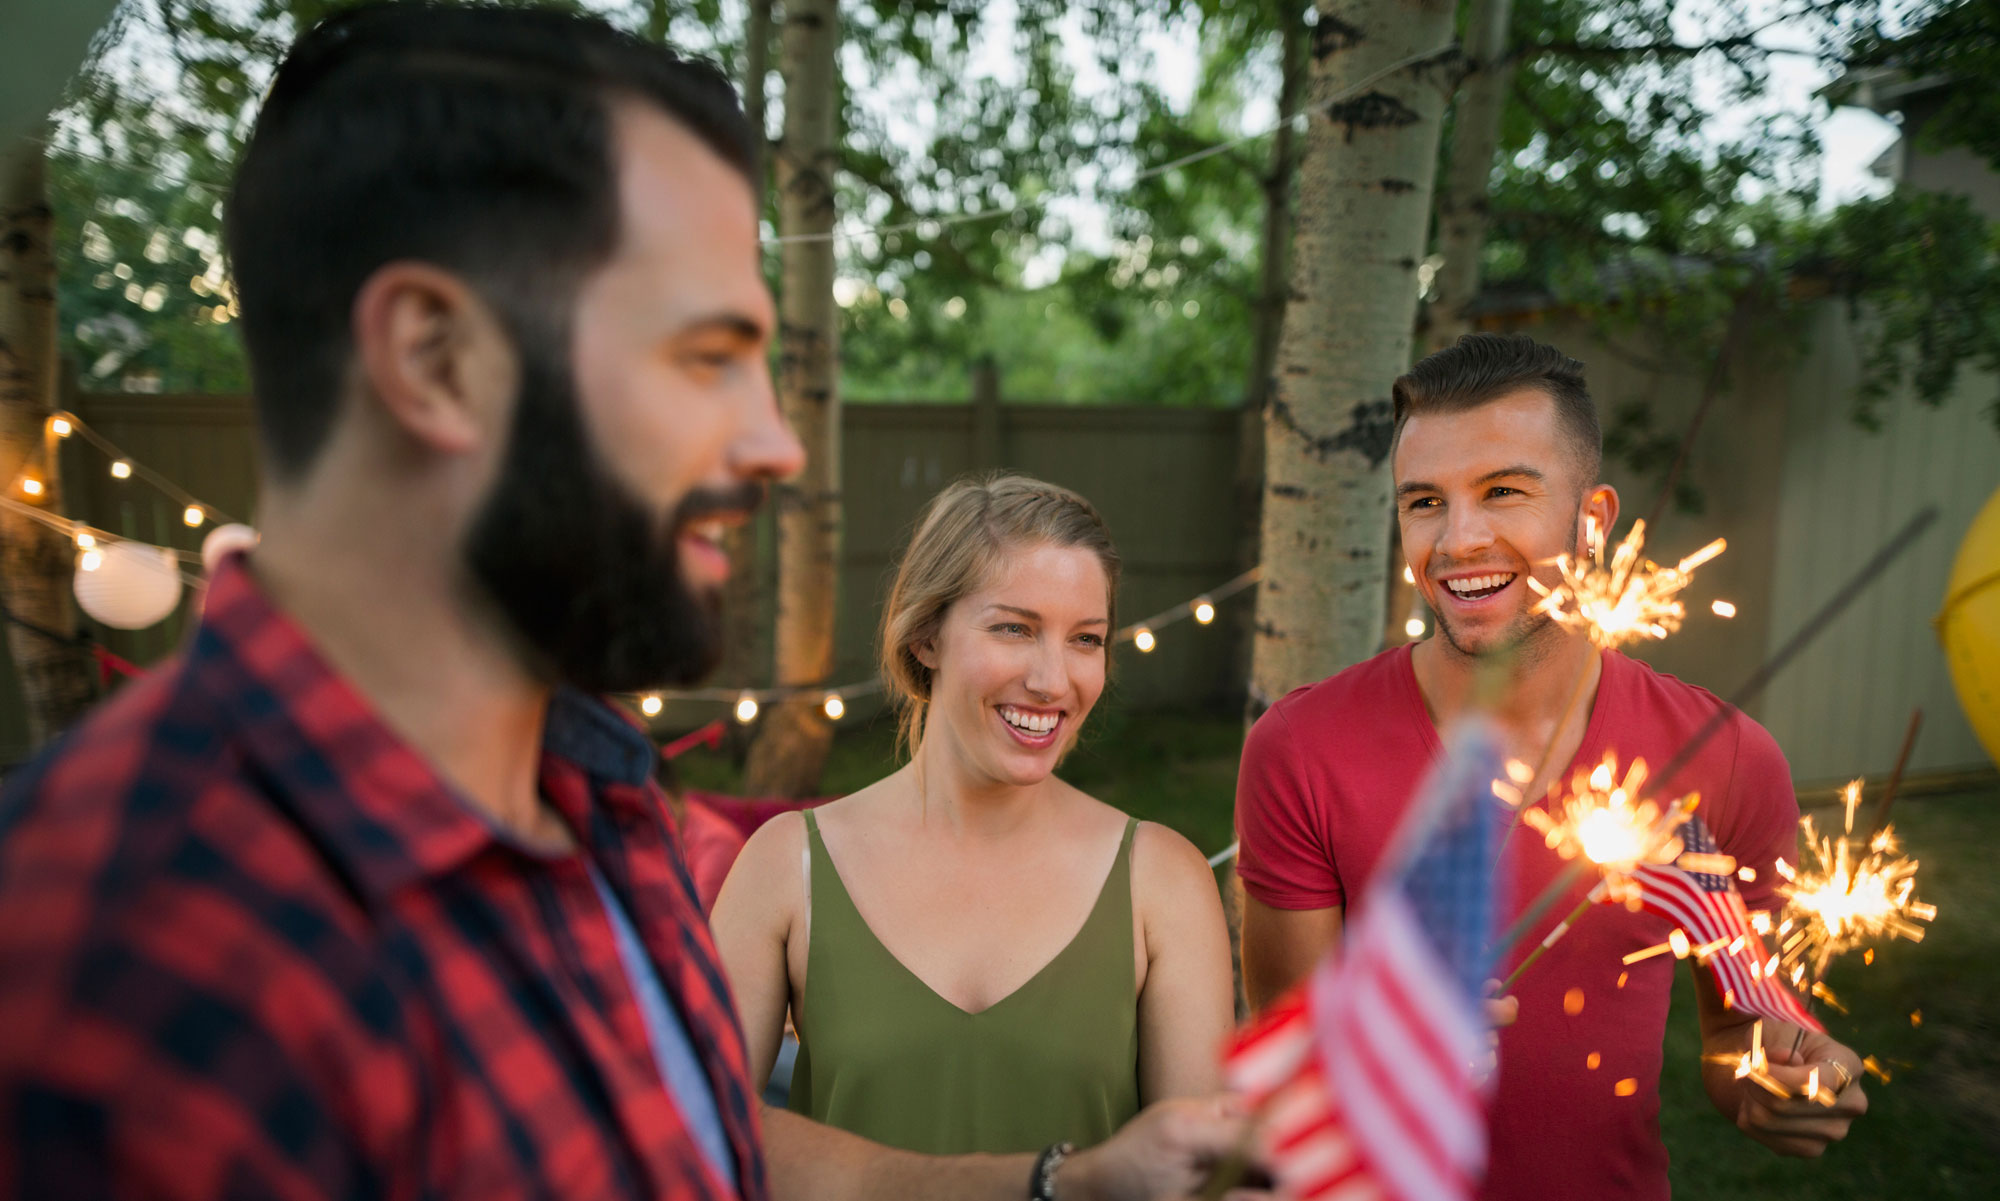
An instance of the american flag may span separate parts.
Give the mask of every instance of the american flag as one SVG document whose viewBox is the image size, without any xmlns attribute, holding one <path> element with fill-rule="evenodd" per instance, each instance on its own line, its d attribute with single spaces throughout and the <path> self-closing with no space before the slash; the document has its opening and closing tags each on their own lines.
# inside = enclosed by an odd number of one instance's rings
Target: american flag
<svg viewBox="0 0 2000 1201">
<path fill-rule="evenodd" d="M 1467 722 L 1426 778 L 1346 929 L 1343 950 L 1239 1035 L 1227 1057 L 1229 1083 L 1261 1114 L 1273 1175 L 1300 1201 L 1459 1201 L 1474 1195 L 1486 1164 L 1486 1023 L 1481 998 L 1492 955 L 1496 813 L 1489 791 L 1502 762 L 1495 741 L 1485 726 Z"/>
<path fill-rule="evenodd" d="M 1776 959 L 1768 956 L 1761 939 L 1751 927 L 1741 898 L 1729 876 L 1683 866 L 1719 857 L 1719 847 L 1699 817 L 1694 817 L 1681 829 L 1685 853 L 1673 863 L 1640 865 L 1632 874 L 1639 885 L 1642 907 L 1678 925 L 1695 944 L 1715 948 L 1702 957 L 1713 974 L 1726 1006 L 1823 1033 L 1823 1026 L 1805 1010 L 1799 999 L 1776 972 Z"/>
</svg>

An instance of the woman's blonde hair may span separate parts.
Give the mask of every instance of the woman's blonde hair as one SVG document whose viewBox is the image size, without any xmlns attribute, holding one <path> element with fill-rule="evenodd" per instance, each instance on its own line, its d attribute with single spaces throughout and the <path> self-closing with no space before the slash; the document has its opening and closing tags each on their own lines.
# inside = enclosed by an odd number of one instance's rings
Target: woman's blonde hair
<svg viewBox="0 0 2000 1201">
<path fill-rule="evenodd" d="M 1014 473 L 957 480 L 935 496 L 920 516 L 884 606 L 880 641 L 881 671 L 889 695 L 899 710 L 902 746 L 913 755 L 922 737 L 934 674 L 914 653 L 917 647 L 934 640 L 951 605 L 980 587 L 1007 549 L 1041 545 L 1082 548 L 1095 554 L 1107 577 L 1107 616 L 1115 626 L 1115 603 L 1121 563 L 1102 518 L 1088 500 L 1067 489 Z"/>
</svg>

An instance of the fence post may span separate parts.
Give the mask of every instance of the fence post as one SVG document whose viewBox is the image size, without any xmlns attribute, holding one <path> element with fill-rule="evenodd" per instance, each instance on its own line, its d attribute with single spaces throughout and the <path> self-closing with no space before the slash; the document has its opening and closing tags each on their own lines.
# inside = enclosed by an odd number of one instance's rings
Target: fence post
<svg viewBox="0 0 2000 1201">
<path fill-rule="evenodd" d="M 983 471 L 1001 467 L 1000 385 L 997 361 L 990 354 L 979 357 L 973 364 L 971 378 L 972 400 L 972 435 L 971 458 L 975 468 Z"/>
</svg>

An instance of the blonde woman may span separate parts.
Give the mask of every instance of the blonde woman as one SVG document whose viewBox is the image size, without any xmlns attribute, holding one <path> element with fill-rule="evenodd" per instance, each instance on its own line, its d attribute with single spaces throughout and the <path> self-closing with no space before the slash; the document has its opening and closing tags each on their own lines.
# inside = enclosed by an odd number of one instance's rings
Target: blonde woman
<svg viewBox="0 0 2000 1201">
<path fill-rule="evenodd" d="M 754 1079 L 769 1073 L 789 1006 L 802 1042 L 788 1107 L 812 1118 L 893 1146 L 936 1154 L 1033 1151 L 1055 1143 L 1096 1144 L 1154 1100 L 1210 1093 L 1220 1086 L 1216 1053 L 1232 1019 L 1230 955 L 1217 891 L 1202 855 L 1174 831 L 1128 818 L 1053 774 L 1104 690 L 1119 562 L 1101 518 L 1078 494 L 1027 478 L 1008 476 L 953 484 L 930 503 L 902 560 L 882 618 L 882 672 L 902 712 L 909 762 L 885 780 L 817 810 L 773 820 L 752 837 L 725 883 L 711 922 L 748 1036 Z"/>
</svg>

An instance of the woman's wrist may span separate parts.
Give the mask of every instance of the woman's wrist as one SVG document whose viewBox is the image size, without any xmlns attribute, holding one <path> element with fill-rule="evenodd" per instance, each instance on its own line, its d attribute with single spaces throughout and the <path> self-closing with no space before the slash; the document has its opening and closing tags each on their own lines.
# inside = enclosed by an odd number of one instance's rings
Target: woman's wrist
<svg viewBox="0 0 2000 1201">
<path fill-rule="evenodd" d="M 1037 1155 L 1031 1172 L 1028 1193 L 1028 1201 L 1057 1201 L 1056 1177 L 1067 1159 L 1075 1150 L 1074 1144 L 1061 1142 L 1049 1146 Z"/>
</svg>

